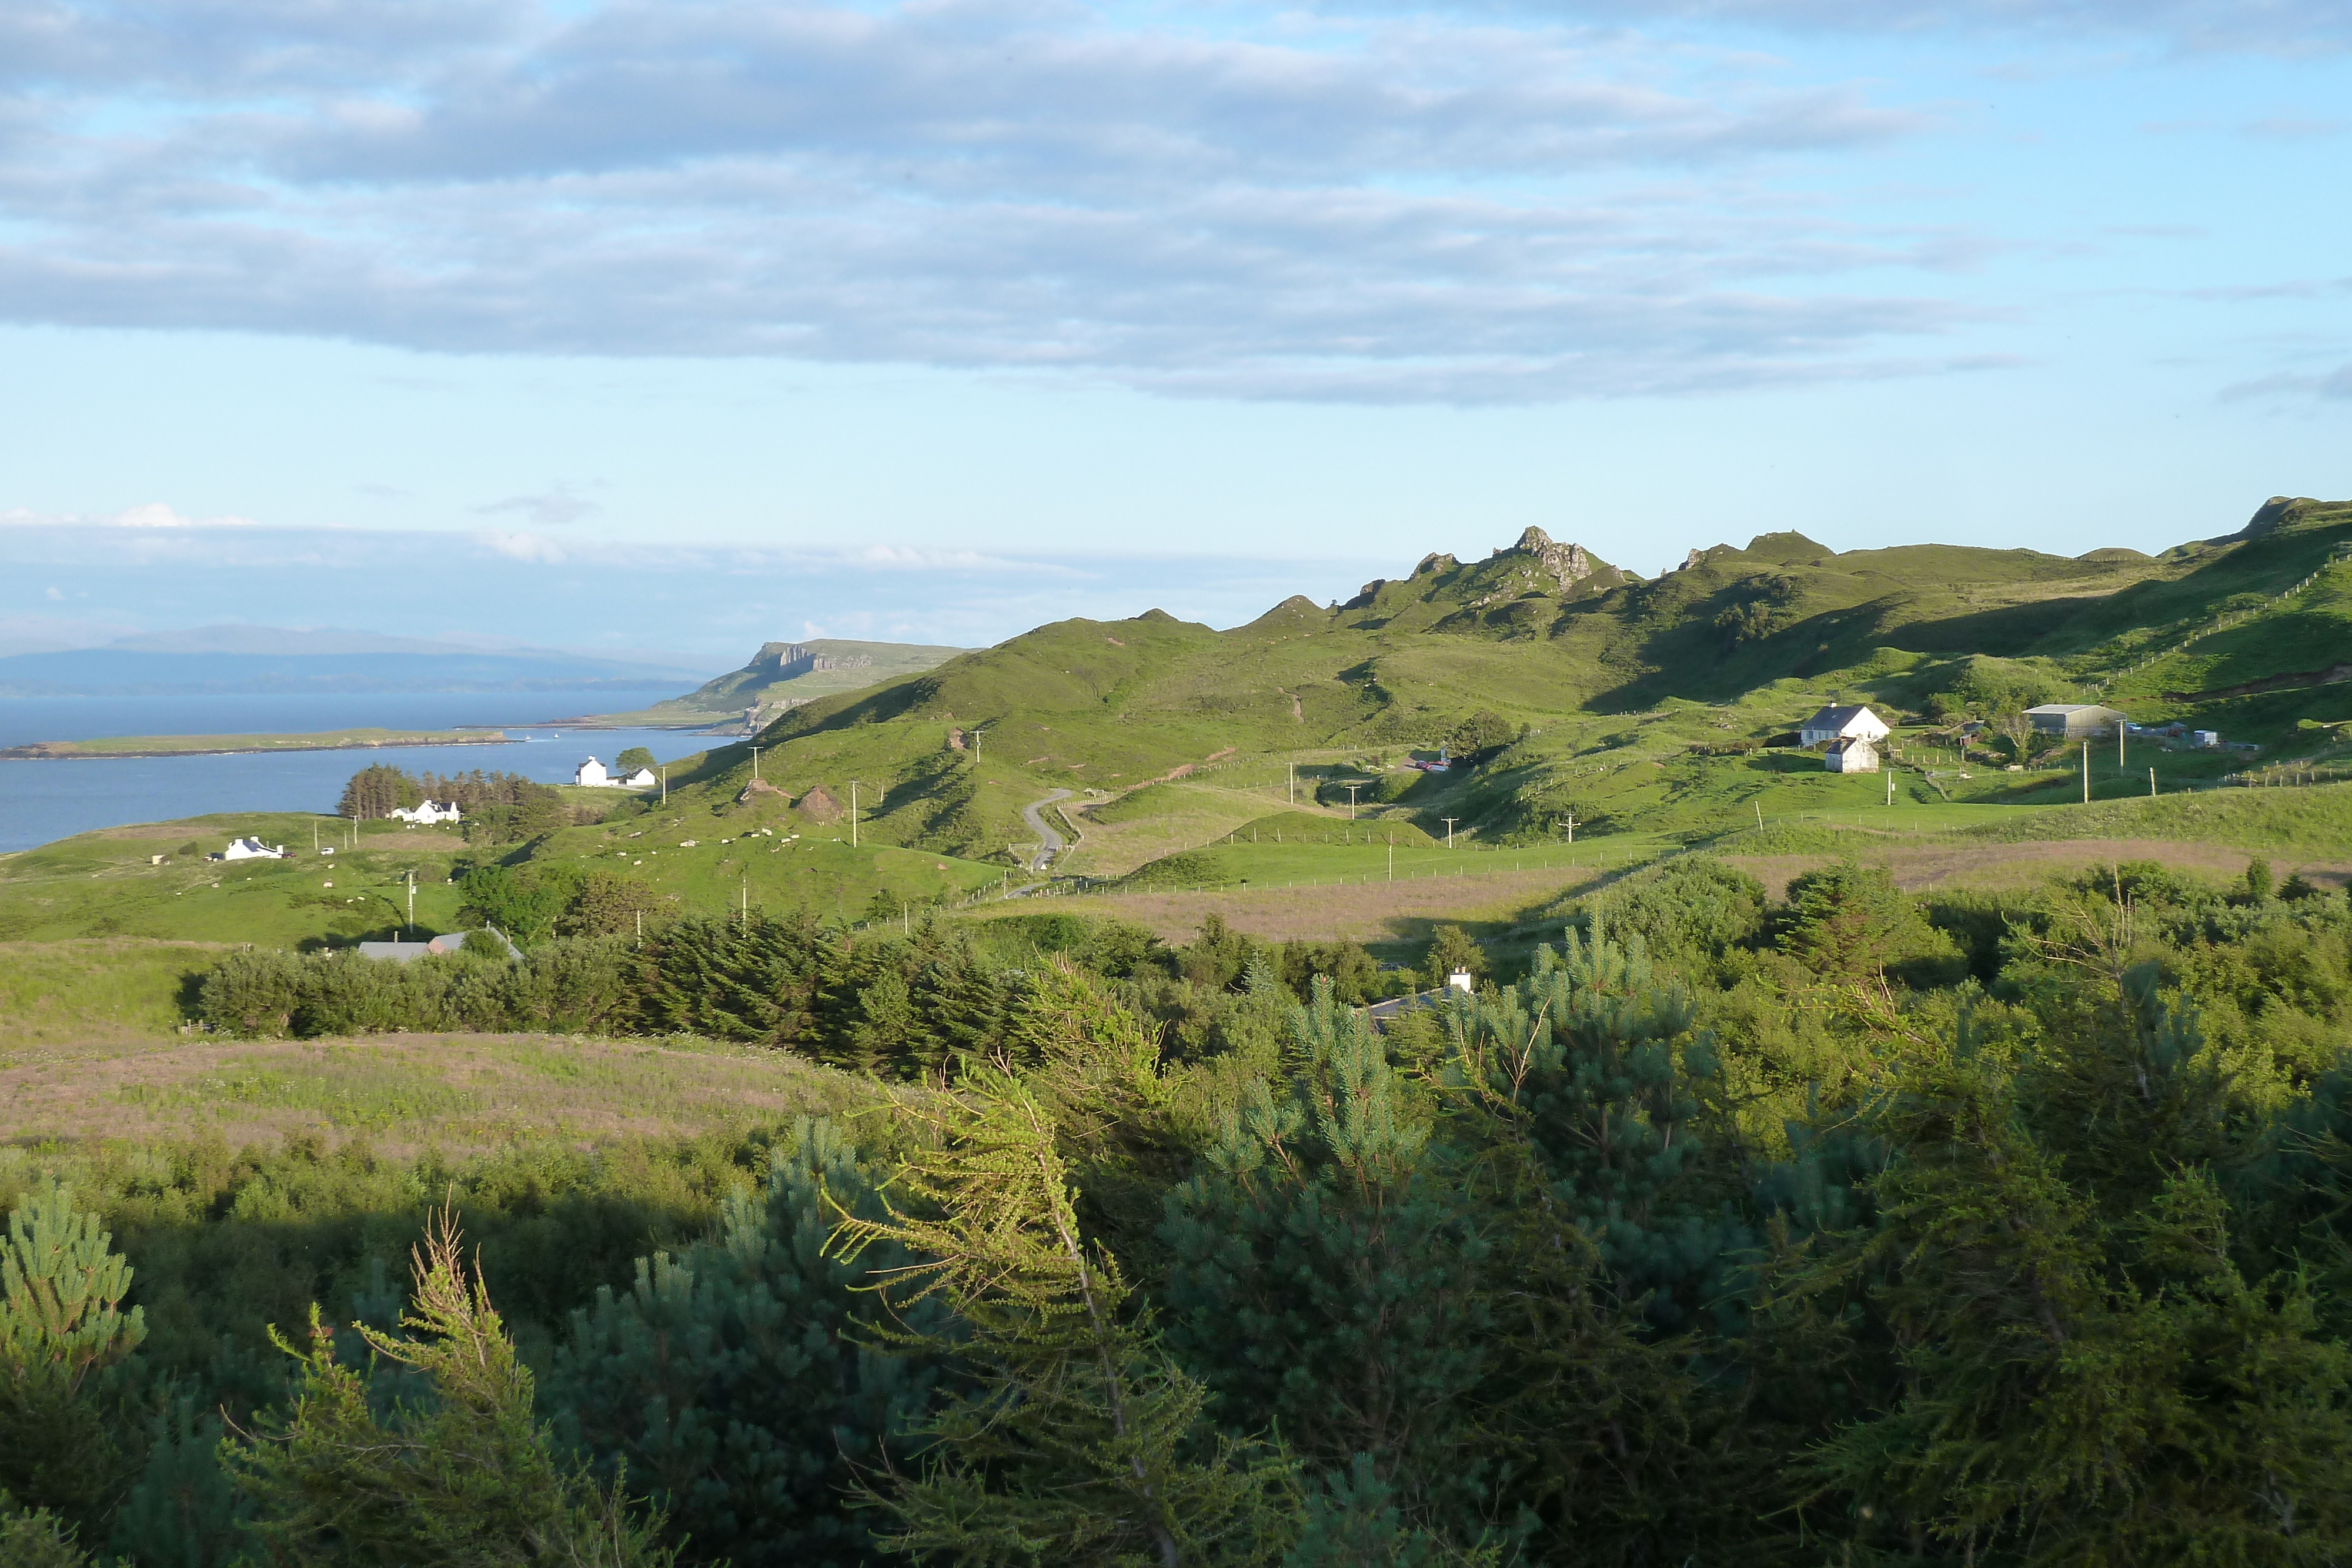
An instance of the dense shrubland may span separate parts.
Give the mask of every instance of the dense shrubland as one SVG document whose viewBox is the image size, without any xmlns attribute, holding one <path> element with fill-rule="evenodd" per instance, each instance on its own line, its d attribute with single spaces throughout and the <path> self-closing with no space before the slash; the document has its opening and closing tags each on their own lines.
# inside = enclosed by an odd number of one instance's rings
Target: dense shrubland
<svg viewBox="0 0 2352 1568">
<path fill-rule="evenodd" d="M 1220 926 L 1172 950 L 1133 931 L 1041 915 L 983 939 L 945 924 L 865 940 L 785 921 L 677 922 L 646 940 L 550 939 L 518 966 L 430 962 L 382 971 L 417 1009 L 611 997 L 600 1028 L 694 1029 L 908 1079 L 894 1111 L 715 1143 L 392 1163 L 356 1148 L 18 1155 L 0 1164 L 0 1195 L 16 1207 L 0 1349 L 1 1540 L 29 1563 L 107 1552 L 146 1563 L 960 1563 L 2319 1564 L 2352 1558 L 2352 914 L 2343 894 L 2250 876 L 2225 889 L 2127 864 L 2028 894 L 1912 897 L 1851 864 L 1802 875 L 1779 902 L 1728 865 L 1690 858 L 1577 907 L 1535 959 L 1376 1031 L 1346 993 L 1363 975 L 1345 952 L 1264 947 Z M 206 996 L 253 1027 L 328 1029 L 331 959 L 237 957 Z M 445 1204 L 468 1238 L 404 1255 Z"/>
</svg>

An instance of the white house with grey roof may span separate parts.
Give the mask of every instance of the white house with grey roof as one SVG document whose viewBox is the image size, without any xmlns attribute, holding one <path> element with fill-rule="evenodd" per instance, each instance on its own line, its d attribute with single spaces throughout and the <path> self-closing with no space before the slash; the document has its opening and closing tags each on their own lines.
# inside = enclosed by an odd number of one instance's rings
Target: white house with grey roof
<svg viewBox="0 0 2352 1568">
<path fill-rule="evenodd" d="M 1822 708 L 1798 727 L 1801 744 L 1805 747 L 1843 740 L 1860 740 L 1874 747 L 1890 733 L 1890 727 L 1866 706 L 1831 706 Z"/>
</svg>

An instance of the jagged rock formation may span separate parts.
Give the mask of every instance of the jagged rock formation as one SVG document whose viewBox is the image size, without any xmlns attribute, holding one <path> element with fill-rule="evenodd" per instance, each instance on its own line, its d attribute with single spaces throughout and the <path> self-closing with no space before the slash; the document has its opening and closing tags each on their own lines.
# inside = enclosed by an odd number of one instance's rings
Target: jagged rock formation
<svg viewBox="0 0 2352 1568">
<path fill-rule="evenodd" d="M 1594 570 L 1593 560 L 1581 544 L 1555 542 L 1540 528 L 1528 527 L 1513 548 L 1519 552 L 1534 555 L 1542 569 L 1550 573 L 1561 588 L 1565 589 L 1591 576 Z"/>
</svg>

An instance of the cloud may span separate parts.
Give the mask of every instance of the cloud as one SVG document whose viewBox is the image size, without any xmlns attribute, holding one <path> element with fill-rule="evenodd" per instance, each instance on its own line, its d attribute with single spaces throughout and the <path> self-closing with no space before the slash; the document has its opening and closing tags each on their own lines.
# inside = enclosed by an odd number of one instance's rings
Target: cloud
<svg viewBox="0 0 2352 1568">
<path fill-rule="evenodd" d="M 2241 128 L 2244 134 L 2263 140 L 2294 141 L 2332 139 L 2352 130 L 2352 121 L 2305 116 L 2281 115 L 2249 121 Z"/>
<path fill-rule="evenodd" d="M 49 586 L 44 590 L 44 597 L 52 601 L 62 601 L 65 596 L 61 591 L 54 586 Z"/>
<path fill-rule="evenodd" d="M 21 507 L 0 510 L 0 527 L 58 528 L 106 528 L 139 530 L 247 528 L 258 526 L 251 519 L 232 514 L 194 518 L 164 502 L 141 504 L 111 514 L 46 514 Z"/>
<path fill-rule="evenodd" d="M 2352 362 L 2327 372 L 2313 374 L 2282 373 L 2237 383 L 2224 388 L 2220 395 L 2223 401 L 2240 401 L 2266 399 L 2352 401 Z"/>
<path fill-rule="evenodd" d="M 527 533 L 495 530 L 482 530 L 474 535 L 478 542 L 496 554 L 514 560 L 543 564 L 556 564 L 566 560 L 565 552 L 556 542 L 544 537 Z"/>
<path fill-rule="evenodd" d="M 2138 42 L 2172 53 L 2250 53 L 2294 56 L 2334 54 L 2352 46 L 2352 4 L 2345 0 L 1493 0 L 1498 9 L 1647 24 L 1670 16 L 1807 34 L 1919 37 L 1981 35 Z"/>
<path fill-rule="evenodd" d="M 477 513 L 488 515 L 513 512 L 524 514 L 531 523 L 540 526 L 559 526 L 572 523 L 602 510 L 600 505 L 572 493 L 568 487 L 559 485 L 547 492 L 535 495 L 520 495 L 474 507 Z"/>
<path fill-rule="evenodd" d="M 1259 559 L 1220 555 L 1023 555 L 905 548 L 878 560 L 864 547 L 750 547 L 717 542 L 572 540 L 498 529 L 459 534 L 351 528 L 125 530 L 49 522 L 0 530 L 0 572 L 35 582 L 82 573 L 109 597 L 90 616 L 124 631 L 188 625 L 191 603 L 269 603 L 271 619 L 286 624 L 351 625 L 354 603 L 376 606 L 371 624 L 383 631 L 437 638 L 478 637 L 488 624 L 517 642 L 577 647 L 610 629 L 635 643 L 694 650 L 732 664 L 766 642 L 801 636 L 873 634 L 969 647 L 996 642 L 1039 623 L 1076 616 L 1115 620 L 1158 603 L 1181 618 L 1229 626 L 1248 621 L 1295 591 L 1321 600 L 1347 593 L 1368 577 L 1406 570 L 1410 561 L 1339 558 Z"/>
<path fill-rule="evenodd" d="M 1082 379 L 1182 395 L 1390 401 L 1523 401 L 1914 373 L 1943 362 L 1933 344 L 1973 320 L 1940 283 L 1996 249 L 1986 236 L 1933 225 L 1874 225 L 1775 187 L 1780 172 L 1867 153 L 1932 130 L 1938 116 L 1841 77 L 1806 79 L 1781 60 L 1518 13 L 1228 19 L 1228 34 L 1028 0 L 927 0 L 922 5 L 428 2 L 413 9 L 350 0 L 49 3 L 0 23 L 0 319 L 73 325 L 223 329 L 337 337 L 443 351 L 791 358 L 847 363 L 908 363 Z M 490 503 L 539 528 L 576 519 L 591 503 L 564 491 Z"/>
</svg>

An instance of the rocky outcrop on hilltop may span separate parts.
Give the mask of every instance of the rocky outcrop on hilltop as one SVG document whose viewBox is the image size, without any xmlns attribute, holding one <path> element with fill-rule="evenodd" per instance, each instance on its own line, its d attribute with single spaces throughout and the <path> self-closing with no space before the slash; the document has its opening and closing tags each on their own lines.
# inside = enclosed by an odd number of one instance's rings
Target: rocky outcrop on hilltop
<svg viewBox="0 0 2352 1568">
<path fill-rule="evenodd" d="M 1595 569 L 1593 560 L 1584 547 L 1578 543 L 1554 541 L 1542 528 L 1529 526 L 1513 548 L 1517 552 L 1534 556 L 1541 568 L 1551 575 L 1561 588 L 1566 589 L 1592 576 Z"/>
</svg>

